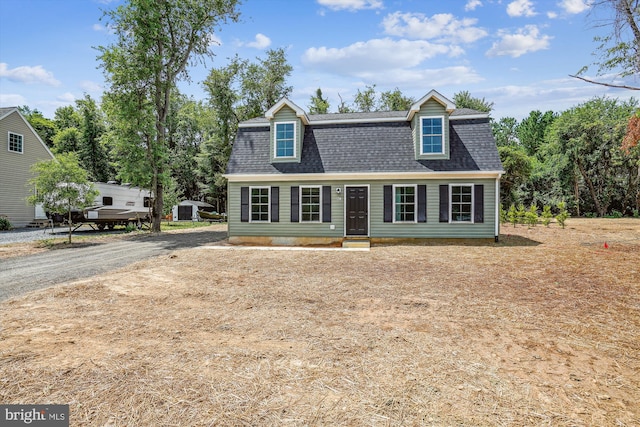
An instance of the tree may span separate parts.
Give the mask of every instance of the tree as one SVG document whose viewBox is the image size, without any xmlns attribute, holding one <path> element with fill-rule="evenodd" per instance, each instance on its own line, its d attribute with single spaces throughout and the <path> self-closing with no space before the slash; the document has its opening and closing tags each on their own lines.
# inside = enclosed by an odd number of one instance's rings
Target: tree
<svg viewBox="0 0 640 427">
<path fill-rule="evenodd" d="M 515 194 L 516 189 L 527 181 L 532 172 L 532 164 L 531 160 L 521 148 L 514 146 L 499 146 L 498 151 L 505 173 L 500 182 L 501 190 L 501 196 L 504 201 L 515 202 L 518 198 Z"/>
<path fill-rule="evenodd" d="M 257 58 L 254 63 L 234 57 L 227 66 L 212 70 L 203 84 L 209 95 L 209 105 L 214 114 L 210 119 L 212 123 L 211 132 L 203 142 L 198 162 L 203 190 L 209 198 L 216 199 L 219 211 L 226 197 L 226 180 L 222 176 L 232 149 L 239 122 L 264 115 L 278 100 L 289 95 L 293 88 L 286 83 L 293 68 L 288 64 L 284 49 L 268 50 L 266 59 Z"/>
<path fill-rule="evenodd" d="M 598 68 L 597 74 L 601 76 L 613 72 L 619 77 L 636 76 L 640 73 L 640 0 L 598 0 L 592 3 L 593 12 L 600 11 L 611 15 L 611 17 L 597 22 L 596 26 L 606 28 L 611 32 L 604 36 L 595 37 L 594 41 L 600 44 L 595 48 L 600 59 L 596 64 Z M 589 69 L 584 66 L 577 74 L 572 76 L 591 83 L 640 91 L 639 87 L 597 81 L 580 76 Z"/>
<path fill-rule="evenodd" d="M 354 99 L 354 106 L 357 112 L 368 112 L 377 111 L 376 103 L 375 84 L 372 86 L 367 86 L 362 92 L 359 88 Z"/>
<path fill-rule="evenodd" d="M 104 117 L 103 113 L 95 101 L 88 94 L 82 99 L 76 100 L 77 110 L 80 121 L 79 134 L 80 132 L 80 143 L 77 149 L 82 166 L 89 172 L 89 176 L 92 181 L 106 182 L 111 178 L 114 173 L 111 168 L 108 161 L 107 151 L 101 142 L 101 139 L 106 130 Z"/>
<path fill-rule="evenodd" d="M 236 7 L 239 0 L 155 0 L 129 0 L 128 3 L 106 13 L 108 25 L 116 33 L 117 41 L 108 47 L 99 47 L 102 65 L 109 88 L 108 93 L 112 121 L 119 122 L 117 126 L 126 131 L 123 136 L 112 132 L 109 139 L 117 141 L 121 151 L 128 145 L 136 155 L 123 157 L 120 161 L 125 164 L 124 173 L 132 172 L 133 183 L 151 189 L 153 195 L 152 218 L 152 231 L 159 232 L 163 206 L 163 188 L 169 178 L 167 135 L 166 123 L 170 107 L 171 94 L 178 81 L 190 79 L 187 66 L 204 57 L 212 55 L 209 48 L 212 33 L 222 23 L 239 19 Z M 143 161 L 145 165 L 141 167 L 130 163 Z M 151 118 L 152 127 L 144 124 Z M 119 110 L 130 114 L 122 114 Z"/>
<path fill-rule="evenodd" d="M 625 157 L 619 145 L 626 132 L 628 118 L 637 107 L 637 102 L 633 100 L 623 102 L 608 98 L 596 98 L 564 112 L 556 119 L 550 129 L 550 138 L 558 145 L 558 149 L 567 155 L 576 177 L 576 193 L 580 193 L 580 184 L 587 188 L 583 193 L 586 198 L 586 211 L 596 212 L 600 216 L 605 216 L 611 207 L 622 211 L 633 202 L 630 198 L 638 194 L 637 159 L 631 156 Z M 576 194 L 576 203 L 584 196 Z"/>
<path fill-rule="evenodd" d="M 45 144 L 49 147 L 53 147 L 53 138 L 56 132 L 56 127 L 54 121 L 51 120 L 44 117 L 40 111 L 36 109 L 32 109 L 27 106 L 21 106 L 17 108 L 37 133 Z"/>
<path fill-rule="evenodd" d="M 71 213 L 73 209 L 82 209 L 92 204 L 98 193 L 88 179 L 88 172 L 80 167 L 77 155 L 73 153 L 60 154 L 54 159 L 38 162 L 33 165 L 31 171 L 37 176 L 30 181 L 30 185 L 35 186 L 36 193 L 28 198 L 30 204 L 43 204 L 45 211 L 68 215 L 68 242 L 71 243 L 72 235 L 72 228 Z"/>
<path fill-rule="evenodd" d="M 81 137 L 80 133 L 76 127 L 70 127 L 61 130 L 57 132 L 53 139 L 53 151 L 57 154 L 72 152 L 77 152 L 80 146 L 81 142 Z"/>
<path fill-rule="evenodd" d="M 631 116 L 628 121 L 627 130 L 622 142 L 622 148 L 628 155 L 633 148 L 639 146 L 640 142 L 640 110 L 635 115 Z"/>
<path fill-rule="evenodd" d="M 398 88 L 397 88 L 392 91 L 388 91 L 380 93 L 380 99 L 378 107 L 378 111 L 400 111 L 409 110 L 411 106 L 415 101 L 412 97 L 406 97 L 402 94 Z"/>
<path fill-rule="evenodd" d="M 467 108 L 475 110 L 486 113 L 490 113 L 492 111 L 494 103 L 486 101 L 485 98 L 476 98 L 471 96 L 470 92 L 466 91 L 462 91 L 454 94 L 453 101 L 457 108 Z"/>
<path fill-rule="evenodd" d="M 529 156 L 533 156 L 537 155 L 540 146 L 543 144 L 546 131 L 556 118 L 556 114 L 551 111 L 544 112 L 544 114 L 538 110 L 530 112 L 529 116 L 522 120 L 517 127 L 516 131 L 519 142 Z"/>
<path fill-rule="evenodd" d="M 310 103 L 308 106 L 310 114 L 327 114 L 329 109 L 329 102 L 327 98 L 323 98 L 322 89 L 318 88 L 315 95 L 310 97 Z"/>
<path fill-rule="evenodd" d="M 493 121 L 491 122 L 492 130 L 497 146 L 517 146 L 519 143 L 517 135 L 518 121 L 512 117 L 503 117 L 497 122 Z"/>
</svg>

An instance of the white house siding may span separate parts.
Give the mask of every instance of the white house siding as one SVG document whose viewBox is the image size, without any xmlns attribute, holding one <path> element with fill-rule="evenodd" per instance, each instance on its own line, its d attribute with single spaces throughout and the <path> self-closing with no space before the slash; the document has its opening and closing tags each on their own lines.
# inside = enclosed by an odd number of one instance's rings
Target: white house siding
<svg viewBox="0 0 640 427">
<path fill-rule="evenodd" d="M 28 185 L 28 181 L 34 176 L 29 169 L 33 164 L 41 160 L 48 160 L 54 157 L 44 145 L 32 129 L 27 125 L 18 112 L 14 111 L 0 120 L 0 215 L 6 215 L 14 227 L 23 227 L 33 220 L 36 215 L 35 208 L 27 203 L 26 199 L 34 190 Z M 23 153 L 9 152 L 8 147 L 8 136 L 9 132 L 23 135 Z"/>
</svg>

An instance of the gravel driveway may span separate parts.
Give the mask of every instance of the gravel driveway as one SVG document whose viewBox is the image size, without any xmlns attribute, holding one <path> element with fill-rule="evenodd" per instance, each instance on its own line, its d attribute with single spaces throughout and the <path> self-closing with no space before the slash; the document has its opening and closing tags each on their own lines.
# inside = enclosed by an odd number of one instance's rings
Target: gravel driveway
<svg viewBox="0 0 640 427">
<path fill-rule="evenodd" d="M 148 234 L 106 242 L 88 242 L 61 249 L 52 250 L 28 256 L 0 259 L 0 301 L 34 290 L 57 284 L 88 277 L 117 269 L 132 263 L 181 249 L 191 248 L 223 240 L 227 237 L 225 231 L 205 231 L 201 228 L 193 230 L 152 235 Z M 34 236 L 33 240 L 43 240 L 43 230 L 35 232 L 15 233 L 20 238 L 28 238 Z M 4 238 L 6 233 L 0 233 Z"/>
</svg>

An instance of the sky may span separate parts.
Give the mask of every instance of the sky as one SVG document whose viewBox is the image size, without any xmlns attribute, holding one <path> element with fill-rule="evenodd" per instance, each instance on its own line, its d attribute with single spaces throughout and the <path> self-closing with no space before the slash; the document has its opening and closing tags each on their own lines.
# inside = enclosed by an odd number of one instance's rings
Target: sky
<svg viewBox="0 0 640 427">
<path fill-rule="evenodd" d="M 305 111 L 318 87 L 329 100 L 331 112 L 336 112 L 341 99 L 350 104 L 358 90 L 374 85 L 377 92 L 399 89 L 404 95 L 419 99 L 433 89 L 452 100 L 455 94 L 464 91 L 494 104 L 492 118 L 513 117 L 521 121 L 533 110 L 561 112 L 597 96 L 627 99 L 633 95 L 632 91 L 589 84 L 569 76 L 596 61 L 594 36 L 606 34 L 611 28 L 594 25 L 606 17 L 591 11 L 587 0 L 244 0 L 239 7 L 241 21 L 224 24 L 211 35 L 211 49 L 215 56 L 190 69 L 191 82 L 180 82 L 180 91 L 196 99 L 206 101 L 207 94 L 202 85 L 211 69 L 226 66 L 234 55 L 253 61 L 266 57 L 266 50 L 283 48 L 293 71 L 288 80 L 294 91 L 288 97 Z M 106 88 L 96 48 L 114 43 L 116 38 L 102 19 L 103 11 L 122 5 L 124 0 L 0 0 L 0 107 L 26 105 L 52 119 L 57 108 L 70 105 L 87 94 L 99 101 Z M 585 76 L 595 78 L 597 67 L 592 65 Z M 630 79 L 626 84 L 639 84 Z"/>
</svg>

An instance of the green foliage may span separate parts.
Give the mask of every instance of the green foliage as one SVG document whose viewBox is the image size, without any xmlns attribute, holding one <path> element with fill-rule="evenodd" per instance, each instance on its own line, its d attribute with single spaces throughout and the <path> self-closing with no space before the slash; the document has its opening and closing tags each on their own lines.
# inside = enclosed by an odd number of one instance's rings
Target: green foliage
<svg viewBox="0 0 640 427">
<path fill-rule="evenodd" d="M 569 212 L 566 209 L 566 203 L 564 202 L 559 202 L 557 205 L 559 212 L 556 216 L 556 220 L 560 226 L 561 226 L 564 230 L 566 221 L 570 216 Z"/>
<path fill-rule="evenodd" d="M 552 124 L 556 117 L 555 113 L 548 111 L 543 114 L 541 111 L 536 110 L 531 112 L 527 118 L 523 119 L 517 127 L 516 131 L 520 146 L 524 149 L 527 155 L 532 156 L 537 156 L 540 146 L 544 143 L 545 135 L 550 125 Z"/>
<path fill-rule="evenodd" d="M 470 92 L 466 91 L 462 91 L 455 94 L 453 98 L 454 103 L 457 108 L 467 108 L 475 110 L 482 112 L 489 113 L 493 110 L 494 103 L 486 101 L 485 98 L 476 98 L 471 96 Z"/>
<path fill-rule="evenodd" d="M 553 215 L 551 211 L 551 207 L 549 205 L 545 205 L 544 207 L 543 205 L 543 210 L 541 216 L 542 220 L 542 224 L 546 227 L 549 227 L 549 225 L 553 217 Z"/>
<path fill-rule="evenodd" d="M 28 198 L 28 202 L 33 205 L 41 203 L 46 211 L 61 214 L 69 214 L 69 244 L 71 240 L 71 219 L 70 215 L 72 209 L 81 209 L 91 205 L 98 193 L 88 179 L 88 172 L 80 167 L 78 158 L 75 153 L 59 154 L 55 159 L 37 162 L 32 166 L 31 171 L 36 177 L 30 180 L 29 184 L 35 188 L 36 192 Z"/>
<path fill-rule="evenodd" d="M 517 198 L 514 192 L 517 188 L 525 183 L 529 178 L 532 172 L 532 161 L 521 148 L 513 146 L 499 146 L 498 151 L 505 173 L 501 179 L 501 194 L 504 201 L 511 201 L 515 202 Z"/>
<path fill-rule="evenodd" d="M 13 228 L 11 223 L 8 218 L 1 216 L 0 217 L 0 231 L 3 231 L 10 230 Z"/>
<path fill-rule="evenodd" d="M 381 92 L 378 107 L 378 111 L 400 111 L 409 110 L 411 106 L 415 101 L 412 97 L 405 97 L 397 87 L 392 91 Z"/>
<path fill-rule="evenodd" d="M 362 92 L 359 88 L 354 99 L 354 107 L 357 112 L 369 112 L 376 111 L 376 102 L 375 85 L 371 86 L 367 86 Z"/>
<path fill-rule="evenodd" d="M 328 113 L 329 109 L 329 102 L 327 98 L 323 98 L 322 89 L 318 88 L 315 95 L 310 97 L 310 103 L 308 106 L 309 114 L 324 114 Z"/>
<path fill-rule="evenodd" d="M 27 106 L 18 107 L 21 113 L 40 137 L 45 144 L 49 147 L 53 147 L 53 138 L 57 129 L 54 121 L 44 117 L 40 111 L 36 109 L 31 109 Z"/>
<path fill-rule="evenodd" d="M 504 224 L 508 222 L 509 220 L 508 214 L 507 210 L 504 209 L 504 205 L 501 203 L 499 207 L 499 212 L 500 222 Z"/>
<path fill-rule="evenodd" d="M 633 218 L 640 218 L 640 210 L 636 209 L 634 209 L 633 211 L 632 209 L 632 214 Z"/>
<path fill-rule="evenodd" d="M 524 204 L 521 203 L 517 205 L 516 214 L 517 219 L 517 223 L 521 224 L 525 224 L 526 214 L 527 211 L 524 205 Z"/>
<path fill-rule="evenodd" d="M 509 209 L 507 213 L 507 219 L 513 226 L 515 228 L 519 221 L 518 214 L 517 210 L 514 204 L 511 204 Z"/>
<path fill-rule="evenodd" d="M 622 212 L 621 212 L 617 210 L 612 210 L 610 214 L 605 217 L 610 218 L 622 218 L 623 216 Z"/>
<path fill-rule="evenodd" d="M 507 146 L 518 146 L 518 140 L 517 131 L 518 123 L 516 119 L 512 117 L 503 117 L 497 122 L 492 120 L 491 124 L 494 137 L 496 140 L 496 144 L 498 147 Z"/>
<path fill-rule="evenodd" d="M 152 231 L 159 232 L 161 216 L 164 208 L 164 187 L 170 176 L 167 121 L 170 110 L 171 95 L 179 81 L 190 79 L 187 66 L 203 56 L 213 57 L 209 47 L 212 34 L 223 22 L 238 20 L 237 0 L 218 0 L 214 2 L 206 0 L 173 1 L 161 0 L 152 2 L 145 0 L 131 0 L 127 3 L 105 13 L 108 24 L 117 39 L 111 46 L 98 48 L 101 53 L 99 57 L 109 89 L 105 96 L 106 110 L 113 127 L 105 140 L 115 145 L 117 151 L 125 156 L 118 156 L 121 168 L 120 175 L 132 177 L 131 182 L 144 188 L 150 188 L 154 196 L 152 211 Z M 279 81 L 263 80 L 251 83 L 261 85 L 270 106 L 274 103 Z M 253 98 L 249 107 L 256 108 Z"/>
<path fill-rule="evenodd" d="M 537 206 L 534 204 L 529 207 L 529 209 L 525 212 L 525 216 L 524 221 L 527 225 L 531 227 L 535 227 L 537 225 L 539 217 L 538 214 L 538 210 Z"/>
</svg>

